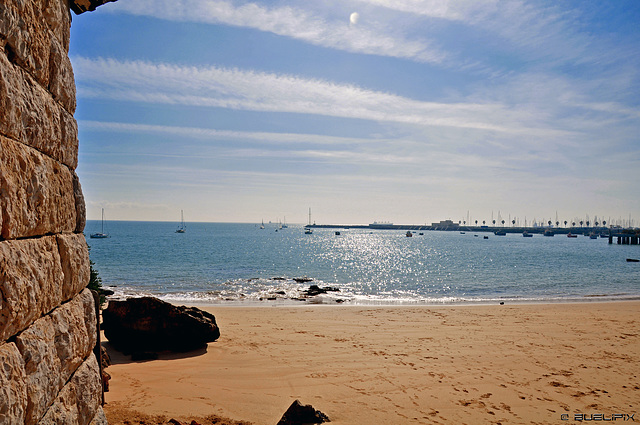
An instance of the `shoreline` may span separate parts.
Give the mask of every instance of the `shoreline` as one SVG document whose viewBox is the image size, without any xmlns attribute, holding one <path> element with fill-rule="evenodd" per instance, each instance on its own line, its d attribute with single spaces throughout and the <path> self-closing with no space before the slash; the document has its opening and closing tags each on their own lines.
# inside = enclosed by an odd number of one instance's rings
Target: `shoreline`
<svg viewBox="0 0 640 425">
<path fill-rule="evenodd" d="M 218 415 L 260 424 L 275 424 L 295 398 L 327 414 L 335 424 L 478 423 L 559 423 L 562 415 L 636 413 L 640 392 L 637 368 L 640 358 L 640 325 L 636 319 L 640 301 L 601 302 L 540 304 L 470 305 L 355 306 L 329 305 L 266 306 L 196 306 L 214 314 L 221 329 L 221 338 L 201 351 L 183 354 L 161 354 L 157 361 L 135 362 L 110 349 L 115 364 L 106 369 L 112 377 L 105 407 L 107 414 L 123 409 L 170 417 Z"/>
</svg>

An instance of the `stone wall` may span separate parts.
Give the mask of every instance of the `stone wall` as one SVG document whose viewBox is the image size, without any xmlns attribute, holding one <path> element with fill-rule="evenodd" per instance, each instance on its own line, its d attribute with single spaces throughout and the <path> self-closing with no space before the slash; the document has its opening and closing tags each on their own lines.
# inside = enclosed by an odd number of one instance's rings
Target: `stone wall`
<svg viewBox="0 0 640 425">
<path fill-rule="evenodd" d="M 76 105 L 74 75 L 68 55 L 71 19 L 70 8 L 77 13 L 94 9 L 104 0 L 0 0 L 0 419 L 0 424 L 106 424 L 106 419 L 102 410 L 102 385 L 99 364 L 93 352 L 97 342 L 97 316 L 93 294 L 85 288 L 89 280 L 89 256 L 83 232 L 85 223 L 85 206 L 81 188 L 75 171 L 78 155 L 77 125 L 73 116 Z"/>
</svg>

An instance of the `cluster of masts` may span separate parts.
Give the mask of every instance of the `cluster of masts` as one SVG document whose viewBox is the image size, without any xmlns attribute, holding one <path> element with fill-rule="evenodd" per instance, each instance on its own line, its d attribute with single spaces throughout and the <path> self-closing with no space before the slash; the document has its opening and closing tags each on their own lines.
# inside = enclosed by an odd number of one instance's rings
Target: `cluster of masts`
<svg viewBox="0 0 640 425">
<path fill-rule="evenodd" d="M 524 225 L 521 224 L 520 218 L 516 217 L 512 218 L 510 214 L 508 220 L 503 219 L 499 211 L 497 221 L 494 217 L 492 211 L 492 216 L 490 221 L 484 220 L 470 220 L 468 212 L 466 219 L 457 221 L 459 225 L 478 226 L 493 226 L 491 227 L 510 225 L 513 227 L 557 227 L 555 228 L 595 227 L 630 228 L 634 228 L 634 222 L 631 218 L 625 219 L 620 218 L 613 221 L 610 218 L 607 220 L 594 216 L 594 220 L 590 220 L 589 215 L 587 215 L 583 218 L 576 217 L 571 220 L 559 220 L 557 212 L 555 220 L 547 219 L 538 220 L 535 218 L 531 221 L 527 221 L 526 215 L 524 218 Z"/>
</svg>

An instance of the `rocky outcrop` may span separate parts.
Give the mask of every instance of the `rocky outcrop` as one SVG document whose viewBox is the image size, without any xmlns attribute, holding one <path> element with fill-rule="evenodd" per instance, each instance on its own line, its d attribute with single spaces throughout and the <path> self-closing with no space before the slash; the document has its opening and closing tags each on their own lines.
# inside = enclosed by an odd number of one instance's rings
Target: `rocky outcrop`
<svg viewBox="0 0 640 425">
<path fill-rule="evenodd" d="M 158 299 L 149 297 L 131 298 L 124 301 L 109 301 L 109 305 L 102 315 L 103 321 L 102 328 L 106 337 L 115 348 L 127 354 L 138 352 L 154 352 L 167 350 L 181 352 L 193 350 L 203 347 L 219 338 L 220 334 L 214 315 L 193 307 L 176 306 Z"/>
<path fill-rule="evenodd" d="M 302 405 L 299 400 L 295 400 L 281 418 L 277 425 L 303 425 L 330 422 L 329 418 L 323 413 L 315 409 L 310 405 Z"/>
<path fill-rule="evenodd" d="M 96 310 L 93 295 L 85 288 L 89 279 L 89 257 L 83 231 L 86 220 L 82 189 L 75 171 L 78 159 L 78 128 L 73 116 L 76 107 L 74 75 L 68 53 L 71 21 L 70 6 L 78 9 L 72 0 L 2 0 L 0 4 L 0 424 L 106 424 L 106 419 L 100 406 L 102 399 L 100 368 L 93 353 L 98 338 Z M 81 4 L 90 3 L 95 6 L 95 1 L 83 0 Z"/>
</svg>

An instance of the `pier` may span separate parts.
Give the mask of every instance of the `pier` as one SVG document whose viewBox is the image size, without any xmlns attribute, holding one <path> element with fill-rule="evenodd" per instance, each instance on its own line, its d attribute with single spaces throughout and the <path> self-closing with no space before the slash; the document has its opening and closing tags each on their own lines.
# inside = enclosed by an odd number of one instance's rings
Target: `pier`
<svg viewBox="0 0 640 425">
<path fill-rule="evenodd" d="M 569 228 L 559 227 L 524 227 L 520 226 L 516 227 L 488 226 L 468 226 L 447 221 L 428 225 L 378 223 L 363 225 L 327 224 L 312 224 L 304 227 L 319 229 L 358 229 L 381 230 L 416 231 L 448 231 L 471 232 L 484 232 L 493 233 L 498 232 L 523 234 L 524 233 L 545 235 L 547 236 L 572 234 L 588 236 L 592 234 L 596 234 L 600 237 L 609 239 L 609 243 L 613 244 L 614 238 L 618 244 L 627 245 L 640 245 L 640 229 L 634 228 L 627 229 L 619 228 L 595 227 L 573 227 Z"/>
</svg>

